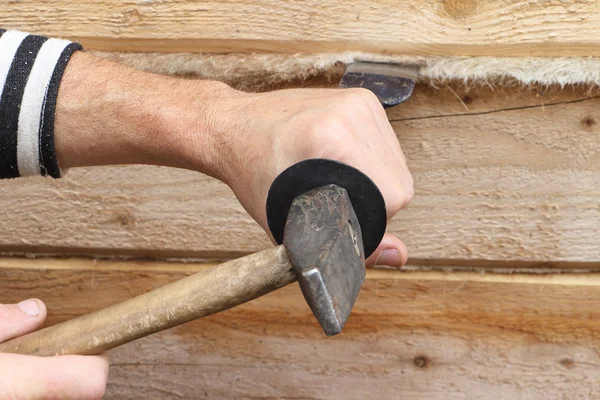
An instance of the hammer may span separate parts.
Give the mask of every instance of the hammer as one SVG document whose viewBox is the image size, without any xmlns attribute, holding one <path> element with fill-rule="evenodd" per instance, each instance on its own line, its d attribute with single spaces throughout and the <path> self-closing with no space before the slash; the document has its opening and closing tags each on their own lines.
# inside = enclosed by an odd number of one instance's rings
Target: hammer
<svg viewBox="0 0 600 400">
<path fill-rule="evenodd" d="M 227 262 L 207 271 L 203 271 L 126 301 L 20 337 L 0 344 L 0 352 L 47 356 L 74 354 L 85 355 L 99 354 L 116 347 L 151 334 L 240 305 L 297 281 L 307 302 L 326 335 L 331 336 L 340 333 L 350 314 L 365 277 L 365 259 L 375 251 L 385 232 L 387 222 L 385 203 L 380 191 L 368 176 L 348 165 L 328 159 L 309 159 L 293 165 L 281 173 L 273 182 L 268 194 L 266 209 L 269 228 L 279 246 Z M 366 87 L 374 92 L 385 107 L 401 103 L 411 95 L 416 75 L 415 69 L 383 64 L 357 63 L 348 67 L 339 87 Z"/>
</svg>

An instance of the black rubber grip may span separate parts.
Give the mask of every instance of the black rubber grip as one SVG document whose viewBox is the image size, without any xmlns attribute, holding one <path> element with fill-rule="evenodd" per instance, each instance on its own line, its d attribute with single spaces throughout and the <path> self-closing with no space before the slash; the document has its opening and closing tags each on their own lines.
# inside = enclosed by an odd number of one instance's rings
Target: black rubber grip
<svg viewBox="0 0 600 400">
<path fill-rule="evenodd" d="M 274 238 L 280 245 L 283 240 L 283 235 L 288 213 L 293 200 L 299 195 L 316 188 L 330 184 L 335 184 L 346 189 L 361 228 L 365 257 L 370 256 L 380 243 L 386 230 L 387 216 L 384 198 L 374 182 L 367 176 L 355 168 L 343 163 L 326 159 L 309 159 L 293 165 L 281 173 L 274 181 L 270 188 L 267 200 L 266 211 L 269 227 Z"/>
</svg>

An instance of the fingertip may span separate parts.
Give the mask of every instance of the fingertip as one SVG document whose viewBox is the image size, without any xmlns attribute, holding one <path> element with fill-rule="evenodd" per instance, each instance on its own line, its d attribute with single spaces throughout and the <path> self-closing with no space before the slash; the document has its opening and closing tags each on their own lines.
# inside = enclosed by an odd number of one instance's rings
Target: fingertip
<svg viewBox="0 0 600 400">
<path fill-rule="evenodd" d="M 408 250 L 404 242 L 399 239 L 398 240 L 398 251 L 400 252 L 401 264 L 400 266 L 404 266 L 407 263 L 408 259 Z"/>
<path fill-rule="evenodd" d="M 47 316 L 47 308 L 44 302 L 41 300 L 37 298 L 32 298 L 28 300 L 33 302 L 37 305 L 38 311 L 38 315 L 37 313 L 36 317 L 38 320 L 45 321 L 45 320 Z"/>
<path fill-rule="evenodd" d="M 16 305 L 21 312 L 22 313 L 29 317 L 39 318 L 43 308 L 43 303 L 37 299 L 28 299 L 20 302 L 16 304 Z"/>
</svg>

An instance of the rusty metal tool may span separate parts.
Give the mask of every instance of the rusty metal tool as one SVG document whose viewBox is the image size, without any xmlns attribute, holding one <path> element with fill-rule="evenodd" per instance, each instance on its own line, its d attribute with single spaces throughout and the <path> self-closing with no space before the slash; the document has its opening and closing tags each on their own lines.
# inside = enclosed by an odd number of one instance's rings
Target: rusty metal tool
<svg viewBox="0 0 600 400">
<path fill-rule="evenodd" d="M 407 100 L 411 95 L 415 86 L 419 71 L 419 67 L 415 65 L 400 65 L 384 63 L 366 62 L 356 62 L 348 65 L 339 85 L 340 88 L 355 88 L 359 87 L 368 89 L 376 95 L 384 108 L 388 108 L 399 104 Z"/>
<path fill-rule="evenodd" d="M 385 202 L 378 188 L 366 175 L 352 167 L 332 160 L 312 159 L 303 161 L 288 168 L 274 180 L 267 199 L 267 217 L 273 236 L 280 246 L 231 261 L 209 270 L 203 271 L 126 301 L 0 344 L 0 352 L 16 353 L 46 356 L 69 354 L 97 354 L 153 333 L 233 307 L 261 296 L 298 280 L 305 299 L 328 337 L 339 333 L 347 320 L 364 280 L 365 274 L 364 261 L 377 247 L 383 236 L 386 226 Z M 404 101 L 410 94 L 404 80 L 389 79 L 387 84 L 396 85 L 397 96 L 388 96 L 393 87 L 383 88 L 372 79 L 365 79 L 366 87 L 372 89 L 389 104 Z M 373 72 L 373 65 L 364 70 L 364 78 Z M 361 68 L 348 68 L 353 75 Z"/>
</svg>

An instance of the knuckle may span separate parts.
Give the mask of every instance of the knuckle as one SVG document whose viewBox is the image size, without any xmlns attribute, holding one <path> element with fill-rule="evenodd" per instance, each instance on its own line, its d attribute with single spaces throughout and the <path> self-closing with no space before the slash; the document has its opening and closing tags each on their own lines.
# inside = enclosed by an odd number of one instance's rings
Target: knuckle
<svg viewBox="0 0 600 400">
<path fill-rule="evenodd" d="M 332 113 L 319 120 L 315 121 L 312 126 L 312 133 L 315 135 L 322 135 L 326 132 L 330 137 L 335 138 L 339 133 L 343 132 L 345 123 L 344 116 L 337 113 Z"/>
<path fill-rule="evenodd" d="M 361 101 L 372 102 L 370 101 L 377 100 L 377 99 L 374 93 L 370 90 L 363 88 L 354 88 L 350 89 L 346 89 L 349 95 L 349 97 L 356 101 L 360 100 Z"/>
<path fill-rule="evenodd" d="M 401 200 L 402 198 L 401 205 L 401 209 L 405 207 L 411 202 L 414 197 L 414 186 L 413 181 L 411 177 L 409 177 L 404 184 L 401 191 L 402 193 Z"/>
<path fill-rule="evenodd" d="M 405 192 L 403 208 L 407 206 L 413 199 L 414 197 L 414 187 L 411 180 L 411 185 L 405 188 Z"/>
<path fill-rule="evenodd" d="M 338 114 L 330 114 L 325 117 L 313 122 L 311 125 L 309 136 L 309 142 L 318 147 L 324 149 L 329 149 L 336 148 L 348 140 L 349 135 L 351 135 L 350 124 L 351 124 L 345 117 Z"/>
<path fill-rule="evenodd" d="M 361 88 L 356 88 L 352 89 L 348 89 L 344 90 L 337 101 L 338 105 L 345 110 L 347 114 L 353 117 L 370 115 L 371 111 L 371 104 L 376 97 L 371 91 Z"/>
<path fill-rule="evenodd" d="M 414 191 L 413 180 L 409 176 L 404 183 L 398 186 L 398 190 L 394 194 L 392 198 L 393 199 L 388 206 L 388 211 L 391 217 L 404 208 L 413 200 L 414 196 Z"/>
</svg>

